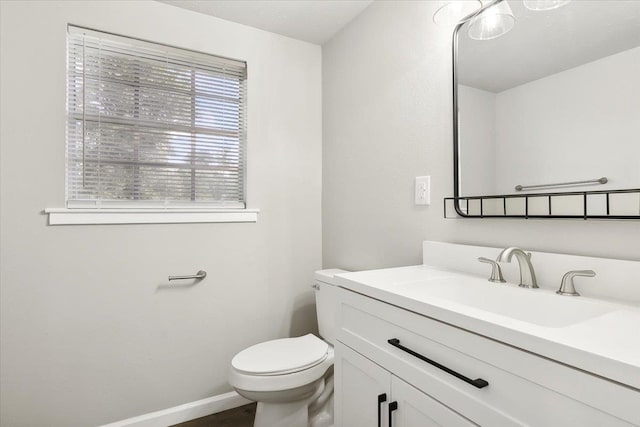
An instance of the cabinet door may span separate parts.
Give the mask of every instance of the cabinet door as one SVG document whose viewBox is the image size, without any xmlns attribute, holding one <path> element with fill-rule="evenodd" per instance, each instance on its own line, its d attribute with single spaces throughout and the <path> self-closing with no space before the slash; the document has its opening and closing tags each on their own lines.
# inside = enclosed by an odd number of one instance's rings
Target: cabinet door
<svg viewBox="0 0 640 427">
<path fill-rule="evenodd" d="M 389 427 L 430 427 L 434 426 L 457 427 L 470 427 L 476 425 L 460 415 L 407 383 L 392 375 L 391 384 L 392 401 L 390 404 L 393 409 L 397 403 L 397 409 L 393 410 L 390 419 Z"/>
<path fill-rule="evenodd" d="M 335 349 L 335 372 L 334 376 L 335 382 L 334 400 L 335 408 L 335 427 L 387 427 L 388 405 L 390 397 L 391 379 L 391 374 L 383 368 L 341 343 L 337 342 Z"/>
</svg>

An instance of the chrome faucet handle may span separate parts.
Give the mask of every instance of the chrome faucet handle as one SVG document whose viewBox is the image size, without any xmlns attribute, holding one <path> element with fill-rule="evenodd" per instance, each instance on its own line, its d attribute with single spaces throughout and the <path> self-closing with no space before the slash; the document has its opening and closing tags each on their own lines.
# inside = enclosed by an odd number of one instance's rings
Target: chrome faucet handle
<svg viewBox="0 0 640 427">
<path fill-rule="evenodd" d="M 504 279 L 500 265 L 496 261 L 483 257 L 479 257 L 478 260 L 480 262 L 489 264 L 492 266 L 492 270 L 491 275 L 488 281 L 498 283 L 506 283 L 506 280 Z"/>
<path fill-rule="evenodd" d="M 579 296 L 580 294 L 576 291 L 574 283 L 574 277 L 578 276 L 589 277 L 593 277 L 597 274 L 592 270 L 575 270 L 567 272 L 563 277 L 560 288 L 556 293 L 560 295 L 571 296 Z"/>
</svg>

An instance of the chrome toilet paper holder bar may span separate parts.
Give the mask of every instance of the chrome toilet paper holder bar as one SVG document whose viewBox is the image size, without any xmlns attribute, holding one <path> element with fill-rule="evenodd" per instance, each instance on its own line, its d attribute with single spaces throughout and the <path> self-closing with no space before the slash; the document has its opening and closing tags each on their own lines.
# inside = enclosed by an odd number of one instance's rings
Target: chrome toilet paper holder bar
<svg viewBox="0 0 640 427">
<path fill-rule="evenodd" d="M 200 270 L 194 275 L 186 275 L 168 276 L 168 280 L 170 281 L 179 280 L 188 280 L 192 279 L 199 280 L 206 278 L 207 274 L 205 270 Z"/>
</svg>

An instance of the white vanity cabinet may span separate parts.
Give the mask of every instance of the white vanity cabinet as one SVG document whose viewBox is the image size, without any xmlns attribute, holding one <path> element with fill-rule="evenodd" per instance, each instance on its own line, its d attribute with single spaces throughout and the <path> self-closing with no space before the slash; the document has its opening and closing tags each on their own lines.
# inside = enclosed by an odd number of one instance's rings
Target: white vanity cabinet
<svg viewBox="0 0 640 427">
<path fill-rule="evenodd" d="M 640 426 L 640 394 L 637 390 L 516 348 L 451 325 L 345 289 L 339 289 L 338 332 L 335 368 L 335 391 L 336 427 L 396 427 L 442 425 L 447 426 L 470 425 L 493 426 Z M 389 408 L 398 404 L 392 415 L 392 425 L 389 425 Z M 378 407 L 378 395 L 386 394 L 387 399 Z"/>
<path fill-rule="evenodd" d="M 457 427 L 474 426 L 472 423 L 375 363 L 339 342 L 336 347 L 335 378 L 335 421 L 337 426 L 417 427 L 445 426 Z"/>
</svg>

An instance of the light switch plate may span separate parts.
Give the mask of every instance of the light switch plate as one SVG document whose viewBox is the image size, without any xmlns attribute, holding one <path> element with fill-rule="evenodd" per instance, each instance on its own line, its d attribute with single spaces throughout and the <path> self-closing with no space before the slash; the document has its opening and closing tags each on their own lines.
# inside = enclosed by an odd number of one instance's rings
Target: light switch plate
<svg viewBox="0 0 640 427">
<path fill-rule="evenodd" d="M 420 176 L 415 178 L 415 199 L 414 201 L 415 205 L 430 205 L 431 181 L 429 176 Z"/>
</svg>

